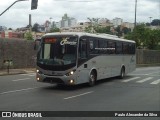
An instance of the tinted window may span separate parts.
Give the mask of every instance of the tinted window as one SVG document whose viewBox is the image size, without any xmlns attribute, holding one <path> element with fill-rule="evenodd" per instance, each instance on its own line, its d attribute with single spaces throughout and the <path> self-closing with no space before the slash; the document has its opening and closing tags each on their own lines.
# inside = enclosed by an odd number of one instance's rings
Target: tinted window
<svg viewBox="0 0 160 120">
<path fill-rule="evenodd" d="M 123 43 L 123 53 L 125 54 L 129 54 L 129 44 L 127 43 Z"/>
<path fill-rule="evenodd" d="M 99 41 L 99 53 L 102 54 L 107 54 L 107 50 L 108 52 L 107 47 L 107 40 L 101 39 Z"/>
<path fill-rule="evenodd" d="M 111 41 L 108 41 L 108 47 L 107 48 L 108 54 L 115 54 L 115 42 Z"/>
<path fill-rule="evenodd" d="M 129 46 L 129 54 L 135 54 L 135 44 L 134 43 L 130 43 Z"/>
<path fill-rule="evenodd" d="M 122 42 L 116 42 L 116 54 L 122 54 Z"/>
<path fill-rule="evenodd" d="M 87 41 L 82 39 L 81 38 L 79 45 L 79 58 L 83 59 L 87 58 Z"/>
<path fill-rule="evenodd" d="M 98 46 L 98 39 L 94 38 L 90 38 L 89 43 L 89 50 L 90 54 L 98 54 L 98 48 L 97 50 Z"/>
</svg>

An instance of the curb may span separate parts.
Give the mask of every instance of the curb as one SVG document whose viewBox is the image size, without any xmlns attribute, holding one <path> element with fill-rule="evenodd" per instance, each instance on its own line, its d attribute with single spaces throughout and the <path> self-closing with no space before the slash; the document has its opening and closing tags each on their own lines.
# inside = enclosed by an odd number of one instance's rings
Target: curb
<svg viewBox="0 0 160 120">
<path fill-rule="evenodd" d="M 0 77 L 1 76 L 13 75 L 24 74 L 29 74 L 26 72 L 16 72 L 14 73 L 8 73 L 10 74 L 6 73 L 0 73 Z"/>
<path fill-rule="evenodd" d="M 15 69 L 18 71 L 13 71 L 13 68 L 12 71 L 10 71 L 8 75 L 7 71 L 6 71 L 1 72 L 0 70 L 0 76 L 14 75 L 23 74 L 35 73 L 35 71 L 33 70 L 24 70 L 18 69 L 20 70 Z"/>
<path fill-rule="evenodd" d="M 160 63 L 156 63 L 158 64 L 137 64 L 136 67 L 159 67 L 160 65 Z"/>
</svg>

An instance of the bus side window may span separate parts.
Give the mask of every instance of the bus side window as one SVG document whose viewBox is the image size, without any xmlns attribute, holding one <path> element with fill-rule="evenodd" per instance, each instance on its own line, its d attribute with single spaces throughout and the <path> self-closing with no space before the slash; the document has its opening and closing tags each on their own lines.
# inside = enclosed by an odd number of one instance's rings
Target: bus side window
<svg viewBox="0 0 160 120">
<path fill-rule="evenodd" d="M 108 41 L 108 54 L 115 54 L 116 53 L 115 48 L 116 47 L 115 44 L 116 46 L 115 42 L 111 41 Z"/>
<path fill-rule="evenodd" d="M 123 54 L 129 54 L 129 44 L 127 43 L 123 43 Z"/>
<path fill-rule="evenodd" d="M 87 43 L 86 39 L 80 39 L 79 46 L 79 58 L 82 59 L 86 59 L 87 57 Z"/>
<path fill-rule="evenodd" d="M 98 47 L 99 49 L 98 43 L 99 45 L 98 40 L 99 39 L 94 38 L 90 38 L 89 41 L 89 53 L 90 55 L 94 54 L 98 54 L 99 52 Z"/>
<path fill-rule="evenodd" d="M 120 41 L 116 42 L 116 54 L 122 54 L 123 52 L 123 50 L 122 47 L 123 49 L 122 42 L 118 42 Z"/>
</svg>

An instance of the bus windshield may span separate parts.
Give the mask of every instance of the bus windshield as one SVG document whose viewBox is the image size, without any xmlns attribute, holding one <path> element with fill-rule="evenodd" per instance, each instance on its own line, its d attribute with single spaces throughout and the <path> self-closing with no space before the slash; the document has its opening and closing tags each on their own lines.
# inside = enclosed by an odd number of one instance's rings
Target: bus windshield
<svg viewBox="0 0 160 120">
<path fill-rule="evenodd" d="M 76 63 L 77 49 L 77 37 L 70 36 L 66 37 L 61 36 L 57 36 L 55 37 L 51 37 L 43 38 L 42 41 L 41 45 L 40 50 L 37 57 L 37 62 L 44 65 L 62 66 L 63 65 L 75 64 Z"/>
</svg>

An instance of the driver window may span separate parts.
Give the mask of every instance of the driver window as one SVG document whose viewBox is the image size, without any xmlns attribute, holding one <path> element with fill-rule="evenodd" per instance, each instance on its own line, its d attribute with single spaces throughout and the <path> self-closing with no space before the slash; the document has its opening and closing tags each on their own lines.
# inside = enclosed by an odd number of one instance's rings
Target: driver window
<svg viewBox="0 0 160 120">
<path fill-rule="evenodd" d="M 79 45 L 79 58 L 82 59 L 86 59 L 87 57 L 87 44 L 86 39 L 81 39 Z"/>
</svg>

